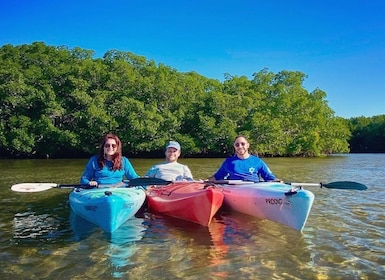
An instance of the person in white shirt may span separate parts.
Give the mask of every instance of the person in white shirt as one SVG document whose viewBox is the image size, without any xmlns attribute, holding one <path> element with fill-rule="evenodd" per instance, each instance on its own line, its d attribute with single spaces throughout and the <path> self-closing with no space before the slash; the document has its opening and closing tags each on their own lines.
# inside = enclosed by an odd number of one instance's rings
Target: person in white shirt
<svg viewBox="0 0 385 280">
<path fill-rule="evenodd" d="M 193 181 L 193 177 L 191 172 L 187 165 L 182 164 L 177 162 L 178 159 L 181 153 L 181 148 L 179 143 L 175 141 L 169 141 L 166 146 L 165 156 L 166 158 L 164 162 L 157 164 L 153 165 L 147 172 L 144 177 L 157 178 L 169 181 L 181 181 L 185 180 L 189 181 Z"/>
</svg>

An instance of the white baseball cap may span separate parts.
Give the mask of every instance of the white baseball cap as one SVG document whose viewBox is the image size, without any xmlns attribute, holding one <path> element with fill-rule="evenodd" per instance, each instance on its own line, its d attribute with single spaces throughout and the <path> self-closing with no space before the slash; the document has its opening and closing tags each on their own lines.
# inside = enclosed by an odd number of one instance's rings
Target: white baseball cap
<svg viewBox="0 0 385 280">
<path fill-rule="evenodd" d="M 170 148 L 174 148 L 178 150 L 181 150 L 180 144 L 178 142 L 174 141 L 169 141 L 166 146 L 166 149 Z"/>
</svg>

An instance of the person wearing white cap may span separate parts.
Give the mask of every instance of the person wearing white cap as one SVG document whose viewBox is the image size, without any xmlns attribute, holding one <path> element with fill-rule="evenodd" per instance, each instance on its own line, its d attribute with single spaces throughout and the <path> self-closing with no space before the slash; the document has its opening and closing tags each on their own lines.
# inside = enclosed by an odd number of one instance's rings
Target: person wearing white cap
<svg viewBox="0 0 385 280">
<path fill-rule="evenodd" d="M 182 164 L 177 162 L 178 159 L 181 153 L 181 148 L 179 143 L 175 141 L 169 141 L 166 146 L 165 156 L 166 158 L 164 162 L 157 164 L 153 165 L 147 172 L 144 177 L 157 178 L 169 181 L 181 181 L 183 180 L 192 181 L 193 177 L 191 172 L 187 165 Z"/>
</svg>

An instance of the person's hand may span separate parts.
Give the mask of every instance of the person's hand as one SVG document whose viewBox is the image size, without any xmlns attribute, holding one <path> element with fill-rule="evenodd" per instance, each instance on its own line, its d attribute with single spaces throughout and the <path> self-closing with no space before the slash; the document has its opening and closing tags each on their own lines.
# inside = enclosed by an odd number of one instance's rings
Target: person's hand
<svg viewBox="0 0 385 280">
<path fill-rule="evenodd" d="M 95 187 L 99 184 L 95 181 L 91 180 L 89 183 L 90 186 Z"/>
<path fill-rule="evenodd" d="M 210 177 L 205 180 L 207 181 L 211 181 L 209 182 L 216 181 L 216 178 L 213 176 Z"/>
</svg>

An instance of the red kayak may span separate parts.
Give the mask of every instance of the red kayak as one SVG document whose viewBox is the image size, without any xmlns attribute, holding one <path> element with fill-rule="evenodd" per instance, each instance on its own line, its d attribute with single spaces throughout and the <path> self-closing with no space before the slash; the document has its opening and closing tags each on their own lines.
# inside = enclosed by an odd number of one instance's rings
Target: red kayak
<svg viewBox="0 0 385 280">
<path fill-rule="evenodd" d="M 208 226 L 214 216 L 221 206 L 224 198 L 224 195 L 220 187 L 202 182 L 175 182 L 165 186 L 155 186 L 147 189 L 148 209 L 170 216 L 200 224 L 204 226 Z"/>
</svg>

